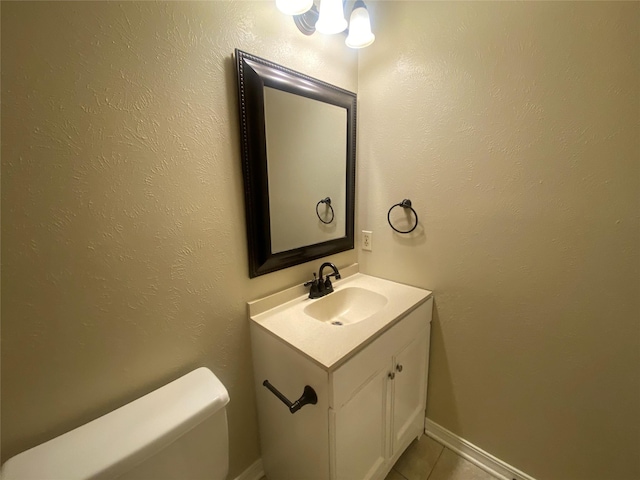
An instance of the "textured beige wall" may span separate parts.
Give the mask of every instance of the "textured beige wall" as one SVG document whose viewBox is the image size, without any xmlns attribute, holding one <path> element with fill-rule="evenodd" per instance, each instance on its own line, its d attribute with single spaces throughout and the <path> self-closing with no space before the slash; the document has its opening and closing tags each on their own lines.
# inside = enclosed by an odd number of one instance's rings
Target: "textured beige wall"
<svg viewBox="0 0 640 480">
<path fill-rule="evenodd" d="M 640 231 L 639 226 L 640 196 L 640 3 L 603 2 L 383 2 L 370 6 L 376 23 L 376 42 L 361 53 L 359 63 L 358 227 L 373 230 L 373 252 L 359 252 L 361 271 L 435 290 L 436 312 L 433 330 L 428 417 L 540 480 L 640 479 Z M 420 215 L 420 230 L 409 236 L 395 235 L 385 222 L 388 207 L 409 197 Z"/>
<path fill-rule="evenodd" d="M 212 369 L 230 390 L 231 479 L 258 458 L 257 427 L 245 302 L 308 279 L 319 261 L 250 280 L 248 276 L 235 75 L 232 53 L 235 46 L 355 92 L 357 85 L 357 55 L 345 47 L 340 37 L 301 36 L 291 19 L 279 13 L 272 2 L 69 2 L 2 2 L 2 453 L 4 459 L 112 410 L 202 364 Z M 354 250 L 332 257 L 339 266 L 355 261 Z"/>
</svg>

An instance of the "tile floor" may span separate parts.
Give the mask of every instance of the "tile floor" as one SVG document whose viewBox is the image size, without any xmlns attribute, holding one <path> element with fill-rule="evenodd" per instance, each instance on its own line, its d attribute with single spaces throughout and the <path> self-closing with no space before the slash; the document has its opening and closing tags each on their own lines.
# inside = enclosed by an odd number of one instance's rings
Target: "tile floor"
<svg viewBox="0 0 640 480">
<path fill-rule="evenodd" d="M 426 435 L 422 435 L 419 440 L 414 440 L 397 462 L 385 480 L 496 480 L 496 478 L 458 455 Z"/>
<path fill-rule="evenodd" d="M 458 455 L 426 435 L 422 435 L 419 440 L 415 440 L 398 460 L 385 480 L 496 480 L 496 478 Z M 267 480 L 265 476 L 260 480 Z"/>
</svg>

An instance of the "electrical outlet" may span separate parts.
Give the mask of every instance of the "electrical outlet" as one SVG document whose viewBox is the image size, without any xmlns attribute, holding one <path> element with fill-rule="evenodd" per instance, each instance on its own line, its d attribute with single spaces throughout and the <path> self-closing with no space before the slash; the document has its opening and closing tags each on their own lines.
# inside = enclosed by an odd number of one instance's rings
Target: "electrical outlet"
<svg viewBox="0 0 640 480">
<path fill-rule="evenodd" d="M 363 230 L 362 232 L 362 236 L 361 247 L 363 250 L 372 251 L 372 232 Z"/>
</svg>

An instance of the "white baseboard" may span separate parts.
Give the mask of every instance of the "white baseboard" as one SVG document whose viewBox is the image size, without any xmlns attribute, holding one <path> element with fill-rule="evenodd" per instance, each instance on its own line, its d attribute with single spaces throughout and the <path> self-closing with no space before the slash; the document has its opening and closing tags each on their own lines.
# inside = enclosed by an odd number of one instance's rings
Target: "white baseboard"
<svg viewBox="0 0 640 480">
<path fill-rule="evenodd" d="M 425 417 L 425 432 L 426 434 L 464 458 L 490 474 L 502 480 L 535 480 L 534 478 L 488 453 L 471 443 Z M 264 475 L 264 468 L 261 459 L 258 459 L 248 468 L 233 480 L 260 480 Z"/>
<path fill-rule="evenodd" d="M 260 480 L 264 475 L 264 470 L 261 458 L 260 458 L 254 462 L 254 463 L 238 476 L 235 480 Z"/>
<path fill-rule="evenodd" d="M 432 438 L 450 449 L 488 473 L 502 480 L 536 480 L 528 475 L 503 461 L 484 451 L 471 443 L 425 417 L 425 433 Z"/>
</svg>

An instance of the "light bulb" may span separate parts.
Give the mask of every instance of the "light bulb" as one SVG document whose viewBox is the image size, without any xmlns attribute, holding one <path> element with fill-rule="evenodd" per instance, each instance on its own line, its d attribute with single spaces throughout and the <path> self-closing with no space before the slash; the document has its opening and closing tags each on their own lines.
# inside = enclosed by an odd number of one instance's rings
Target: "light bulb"
<svg viewBox="0 0 640 480">
<path fill-rule="evenodd" d="M 318 20 L 315 26 L 317 31 L 324 34 L 332 34 L 339 33 L 345 30 L 347 26 L 347 22 L 344 15 L 342 0 L 321 0 Z"/>
<path fill-rule="evenodd" d="M 370 19 L 367 8 L 362 0 L 357 0 L 352 11 L 349 24 L 349 34 L 345 41 L 346 45 L 352 48 L 362 48 L 371 45 L 375 39 L 375 35 L 371 31 Z"/>
<path fill-rule="evenodd" d="M 313 0 L 276 0 L 276 5 L 279 10 L 283 13 L 289 15 L 299 15 L 304 13 L 311 9 L 313 4 Z"/>
</svg>

